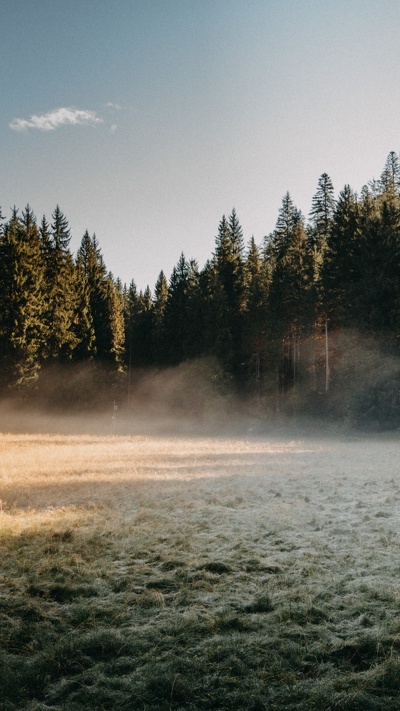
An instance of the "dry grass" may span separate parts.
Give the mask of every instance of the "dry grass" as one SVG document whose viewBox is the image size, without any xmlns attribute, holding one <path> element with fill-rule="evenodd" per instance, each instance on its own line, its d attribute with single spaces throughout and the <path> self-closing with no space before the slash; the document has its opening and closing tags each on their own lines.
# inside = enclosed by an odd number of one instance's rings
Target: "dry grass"
<svg viewBox="0 0 400 711">
<path fill-rule="evenodd" d="M 0 709 L 41 711 L 213 709 L 349 711 L 399 708 L 400 640 L 399 444 L 397 437 L 373 439 L 319 438 L 289 439 L 248 434 L 238 437 L 175 436 L 2 435 L 0 439 L 1 514 L 0 543 L 3 570 L 0 579 Z"/>
</svg>

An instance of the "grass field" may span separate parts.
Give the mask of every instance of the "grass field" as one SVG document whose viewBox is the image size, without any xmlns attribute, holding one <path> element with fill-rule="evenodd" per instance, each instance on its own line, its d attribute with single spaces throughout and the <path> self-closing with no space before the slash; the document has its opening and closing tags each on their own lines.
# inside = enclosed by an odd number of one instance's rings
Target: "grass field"
<svg viewBox="0 0 400 711">
<path fill-rule="evenodd" d="M 1 511 L 0 644 L 0 709 L 38 711 L 165 711 L 173 709 L 350 711 L 400 709 L 400 442 L 396 436 L 373 438 L 271 436 L 244 430 L 233 437 L 201 434 L 117 435 L 4 434 L 0 436 Z"/>
</svg>

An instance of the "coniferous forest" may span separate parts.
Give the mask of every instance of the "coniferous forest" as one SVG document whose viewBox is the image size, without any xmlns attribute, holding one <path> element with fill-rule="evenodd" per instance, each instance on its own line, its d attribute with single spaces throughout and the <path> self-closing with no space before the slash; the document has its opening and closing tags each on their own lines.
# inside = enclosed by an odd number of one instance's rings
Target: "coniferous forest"
<svg viewBox="0 0 400 711">
<path fill-rule="evenodd" d="M 138 291 L 134 280 L 127 286 L 108 272 L 96 236 L 85 232 L 75 256 L 70 249 L 70 230 L 66 216 L 57 205 L 49 221 L 44 217 L 39 222 L 29 204 L 22 211 L 14 207 L 9 218 L 1 214 L 0 243 L 2 267 L 0 273 L 0 386 L 3 399 L 13 395 L 25 401 L 38 401 L 49 394 L 50 373 L 56 373 L 55 405 L 89 407 L 92 399 L 75 372 L 91 374 L 97 383 L 101 377 L 103 390 L 123 400 L 131 385 L 132 373 L 177 366 L 181 363 L 210 361 L 210 376 L 218 386 L 256 404 L 260 413 L 304 414 L 342 418 L 356 425 L 400 426 L 400 161 L 396 153 L 390 152 L 379 179 L 367 183 L 357 195 L 348 184 L 335 196 L 331 178 L 325 173 L 319 178 L 307 218 L 297 209 L 288 191 L 283 198 L 274 230 L 258 246 L 253 237 L 246 243 L 236 209 L 220 219 L 213 253 L 202 269 L 182 254 L 168 279 L 162 270 L 153 290 Z"/>
</svg>

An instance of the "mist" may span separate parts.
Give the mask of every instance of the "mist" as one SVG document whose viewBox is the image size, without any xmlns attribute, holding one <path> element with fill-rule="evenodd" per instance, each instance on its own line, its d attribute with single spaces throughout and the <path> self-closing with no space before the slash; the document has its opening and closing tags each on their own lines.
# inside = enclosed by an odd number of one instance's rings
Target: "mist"
<svg viewBox="0 0 400 711">
<path fill-rule="evenodd" d="M 305 342 L 297 364 L 296 379 L 290 387 L 282 388 L 267 368 L 259 374 L 250 374 L 244 387 L 240 387 L 215 358 L 199 358 L 166 368 L 138 368 L 116 373 L 96 363 L 45 366 L 33 387 L 4 395 L 0 402 L 0 427 L 3 432 L 47 432 L 115 434 L 205 432 L 237 435 L 241 433 L 306 432 L 357 430 L 377 431 L 398 429 L 400 425 L 400 361 L 377 342 L 349 329 L 330 333 L 329 340 L 329 380 L 325 379 L 325 371 Z"/>
</svg>

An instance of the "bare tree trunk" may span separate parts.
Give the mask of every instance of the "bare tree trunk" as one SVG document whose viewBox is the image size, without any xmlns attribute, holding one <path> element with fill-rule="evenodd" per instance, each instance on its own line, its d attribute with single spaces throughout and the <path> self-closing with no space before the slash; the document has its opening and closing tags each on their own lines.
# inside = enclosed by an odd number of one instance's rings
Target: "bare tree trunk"
<svg viewBox="0 0 400 711">
<path fill-rule="evenodd" d="M 296 333 L 297 332 L 293 331 L 293 389 L 295 389 L 296 385 Z"/>
<path fill-rule="evenodd" d="M 312 339 L 312 386 L 314 393 L 317 389 L 316 372 L 316 348 L 317 330 L 317 326 L 315 322 L 314 323 L 314 331 Z"/>
<path fill-rule="evenodd" d="M 129 353 L 128 374 L 128 407 L 130 407 L 131 397 L 131 375 L 132 353 L 132 336 L 130 333 L 129 348 Z"/>
<path fill-rule="evenodd" d="M 276 370 L 276 413 L 279 414 L 280 410 L 280 392 L 279 371 L 279 365 L 277 365 Z"/>
<path fill-rule="evenodd" d="M 257 404 L 259 407 L 260 403 L 260 357 L 259 353 L 256 353 L 255 356 L 256 384 L 256 388 Z"/>
<path fill-rule="evenodd" d="M 325 392 L 329 391 L 330 376 L 329 357 L 329 350 L 328 327 L 328 322 L 327 315 L 325 315 L 325 354 L 326 358 L 325 369 Z"/>
</svg>

